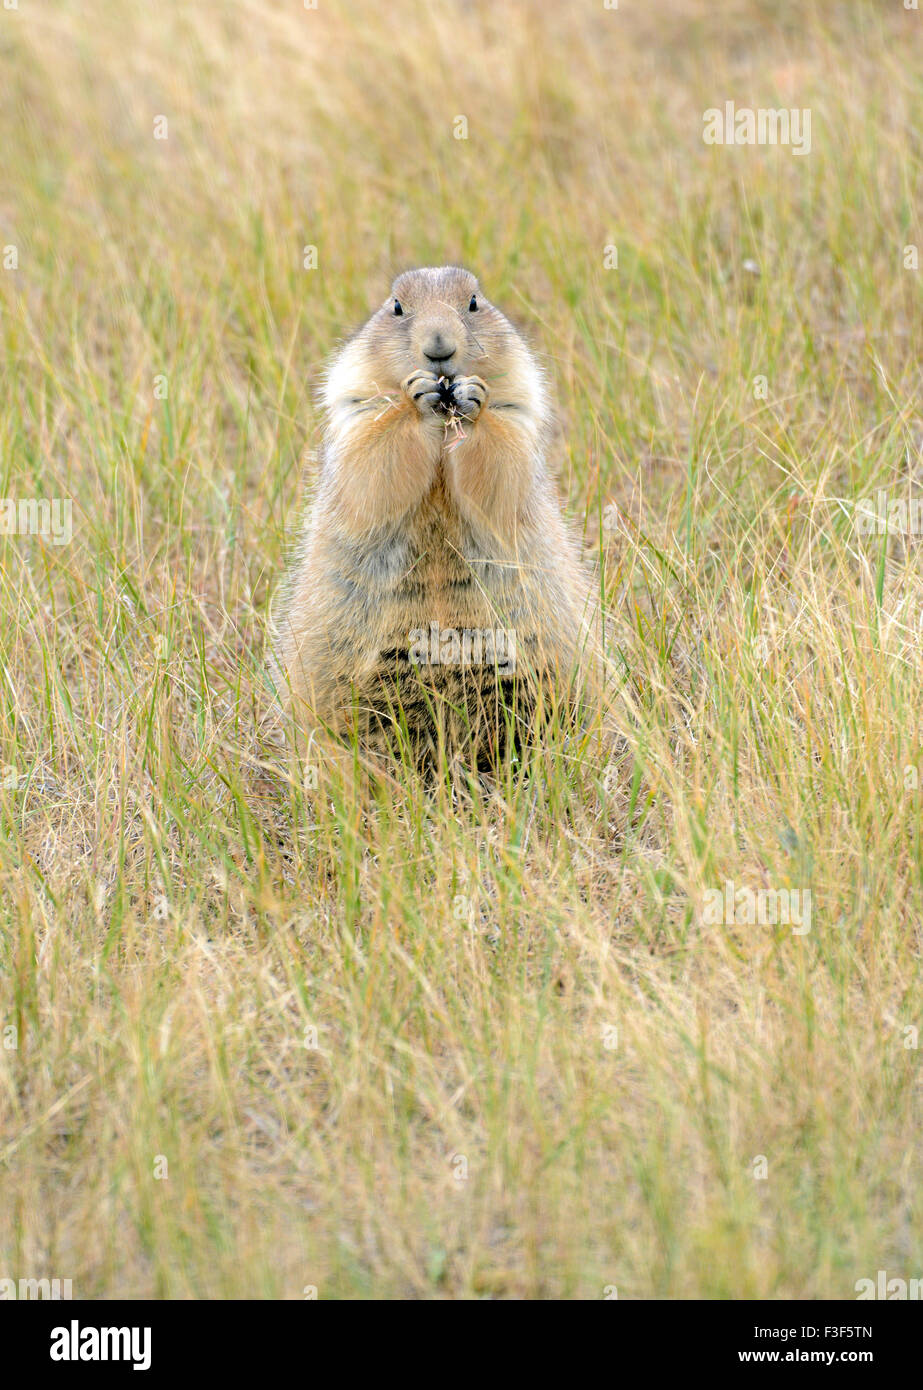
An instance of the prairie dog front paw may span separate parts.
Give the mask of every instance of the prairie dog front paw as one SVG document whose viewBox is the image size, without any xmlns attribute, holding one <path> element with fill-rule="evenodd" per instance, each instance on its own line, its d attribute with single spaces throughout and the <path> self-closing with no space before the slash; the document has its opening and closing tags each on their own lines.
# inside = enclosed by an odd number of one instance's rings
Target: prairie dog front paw
<svg viewBox="0 0 923 1390">
<path fill-rule="evenodd" d="M 411 400 L 421 415 L 426 416 L 443 413 L 443 399 L 438 376 L 433 372 L 421 369 L 412 373 L 402 381 L 401 388 Z"/>
<path fill-rule="evenodd" d="M 488 388 L 484 380 L 476 376 L 459 376 L 452 381 L 450 391 L 451 403 L 458 414 L 468 420 L 473 421 L 478 417 L 486 401 L 488 394 Z"/>
</svg>

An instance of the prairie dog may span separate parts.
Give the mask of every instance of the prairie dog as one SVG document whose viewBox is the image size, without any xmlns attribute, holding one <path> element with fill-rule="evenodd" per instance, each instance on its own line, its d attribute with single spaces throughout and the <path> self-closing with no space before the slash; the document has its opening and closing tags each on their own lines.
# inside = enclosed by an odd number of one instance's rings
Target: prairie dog
<svg viewBox="0 0 923 1390">
<path fill-rule="evenodd" d="M 571 690 L 577 671 L 598 664 L 599 652 L 590 581 L 565 522 L 547 456 L 552 417 L 547 380 L 517 330 L 483 295 L 475 276 L 462 268 L 413 269 L 398 276 L 388 297 L 330 362 L 323 387 L 324 428 L 319 471 L 289 578 L 275 649 L 282 693 L 298 726 L 342 733 L 354 728 L 371 747 L 408 735 L 415 754 L 426 758 L 441 749 L 474 765 L 490 764 L 506 745 L 510 728 L 524 738 L 545 694 Z"/>
</svg>

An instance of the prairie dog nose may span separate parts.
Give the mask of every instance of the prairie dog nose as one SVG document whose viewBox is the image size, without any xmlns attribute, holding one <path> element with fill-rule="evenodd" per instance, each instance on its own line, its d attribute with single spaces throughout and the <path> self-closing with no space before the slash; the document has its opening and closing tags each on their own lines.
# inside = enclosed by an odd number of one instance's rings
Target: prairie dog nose
<svg viewBox="0 0 923 1390">
<path fill-rule="evenodd" d="M 433 362 L 446 360 L 452 357 L 456 350 L 457 344 L 450 336 L 437 330 L 428 335 L 423 344 L 423 354 Z"/>
</svg>

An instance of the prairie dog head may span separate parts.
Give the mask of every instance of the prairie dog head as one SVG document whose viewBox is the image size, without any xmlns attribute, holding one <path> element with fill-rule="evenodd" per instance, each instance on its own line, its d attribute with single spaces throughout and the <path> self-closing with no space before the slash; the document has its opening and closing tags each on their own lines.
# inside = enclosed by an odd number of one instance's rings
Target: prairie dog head
<svg viewBox="0 0 923 1390">
<path fill-rule="evenodd" d="M 374 342 L 394 357 L 397 368 L 406 372 L 419 367 L 451 379 L 456 376 L 480 374 L 492 339 L 511 332 L 510 326 L 479 290 L 477 279 L 468 271 L 453 267 L 407 271 L 395 279 L 389 296 L 371 322 Z"/>
<path fill-rule="evenodd" d="M 545 394 L 541 372 L 516 329 L 484 295 L 474 274 L 464 269 L 450 266 L 406 271 L 394 280 L 389 296 L 333 362 L 326 378 L 325 405 L 337 414 L 366 400 L 398 392 L 402 381 L 413 371 L 422 369 L 450 379 L 474 375 L 485 380 L 495 403 L 522 407 L 543 415 Z"/>
</svg>

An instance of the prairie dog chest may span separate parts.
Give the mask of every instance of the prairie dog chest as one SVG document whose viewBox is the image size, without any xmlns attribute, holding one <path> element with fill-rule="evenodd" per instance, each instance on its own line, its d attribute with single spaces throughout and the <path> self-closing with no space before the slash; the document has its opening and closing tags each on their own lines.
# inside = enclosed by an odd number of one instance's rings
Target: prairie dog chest
<svg viewBox="0 0 923 1390">
<path fill-rule="evenodd" d="M 400 608 L 402 622 L 412 619 L 410 626 L 433 622 L 446 626 L 455 626 L 486 612 L 489 606 L 480 580 L 471 562 L 475 553 L 472 536 L 446 494 L 441 476 L 409 522 L 404 539 L 405 562 L 396 580 L 392 598 Z"/>
</svg>

